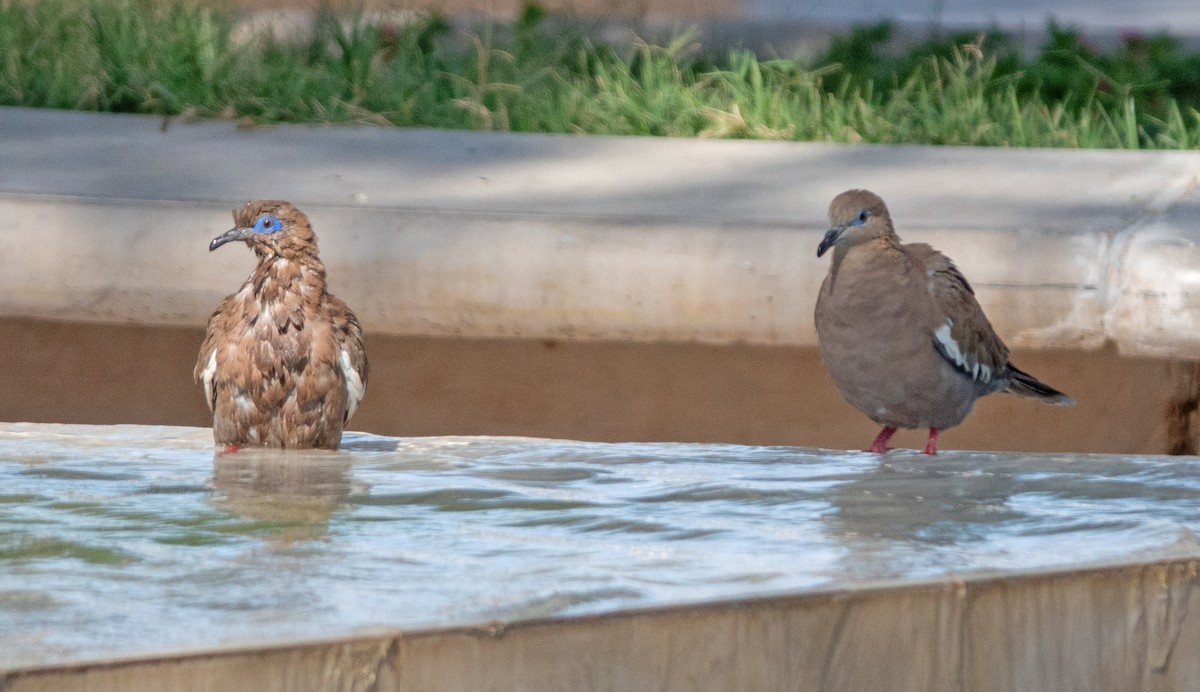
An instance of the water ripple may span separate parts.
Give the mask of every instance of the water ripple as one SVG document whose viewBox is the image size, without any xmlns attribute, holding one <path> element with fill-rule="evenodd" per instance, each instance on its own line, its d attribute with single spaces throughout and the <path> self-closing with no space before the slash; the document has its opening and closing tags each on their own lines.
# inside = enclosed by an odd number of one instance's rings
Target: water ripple
<svg viewBox="0 0 1200 692">
<path fill-rule="evenodd" d="M 934 460 L 908 451 L 879 455 L 798 448 L 673 444 L 606 444 L 518 438 L 388 438 L 350 433 L 341 453 L 245 451 L 215 455 L 209 431 L 185 428 L 2 425 L 0 429 L 0 619 L 0 666 L 134 653 L 157 649 L 345 633 L 380 627 L 468 624 L 810 589 L 865 581 L 921 579 L 943 575 L 1200 554 L 1200 463 L 1178 458 L 945 452 Z"/>
</svg>

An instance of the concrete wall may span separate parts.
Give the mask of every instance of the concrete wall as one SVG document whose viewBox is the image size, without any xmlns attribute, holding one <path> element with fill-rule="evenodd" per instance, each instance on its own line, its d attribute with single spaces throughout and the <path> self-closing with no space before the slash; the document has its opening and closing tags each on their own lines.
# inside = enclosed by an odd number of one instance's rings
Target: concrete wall
<svg viewBox="0 0 1200 692">
<path fill-rule="evenodd" d="M 905 240 L 930 242 L 956 259 L 1020 366 L 1075 396 L 1080 406 L 1065 411 L 997 395 L 984 400 L 966 424 L 946 434 L 945 447 L 1154 453 L 1176 448 L 1164 431 L 1192 439 L 1194 387 L 1182 389 L 1169 361 L 1200 359 L 1200 194 L 1196 187 L 1200 158 L 1185 152 L 1050 151 L 552 136 L 362 128 L 279 127 L 245 131 L 226 123 L 166 124 L 154 118 L 7 109 L 0 112 L 0 157 L 8 166 L 0 180 L 0 256 L 14 258 L 0 275 L 0 315 L 8 320 L 0 344 L 10 366 L 0 376 L 0 416 L 8 420 L 204 424 L 207 415 L 190 377 L 203 323 L 212 310 L 248 274 L 254 256 L 238 245 L 208 253 L 207 241 L 230 226 L 229 209 L 247 198 L 289 198 L 308 213 L 319 235 L 332 290 L 353 306 L 365 327 L 375 372 L 354 427 L 386 434 L 515 434 L 607 440 L 693 440 L 864 447 L 875 427 L 836 396 L 815 355 L 812 305 L 828 264 L 814 255 L 829 198 L 849 187 L 869 187 L 885 196 Z M 265 177 L 241 160 L 272 160 L 273 174 Z"/>
<path fill-rule="evenodd" d="M 0 316 L 177 326 L 201 325 L 223 296 L 235 290 L 254 262 L 251 253 L 233 245 L 208 254 L 206 241 L 229 227 L 229 208 L 247 198 L 289 198 L 308 213 L 319 236 L 332 290 L 353 306 L 368 331 L 405 335 L 811 346 L 816 342 L 811 310 L 829 262 L 815 257 L 829 200 L 848 187 L 867 187 L 884 195 L 905 241 L 929 242 L 952 257 L 969 278 L 998 332 L 1015 348 L 1097 348 L 1112 342 L 1125 355 L 1200 359 L 1200 253 L 1197 249 L 1200 158 L 1185 152 L 1050 151 L 925 147 L 865 147 L 779 142 L 673 140 L 662 138 L 552 136 L 365 128 L 276 127 L 243 132 L 226 123 L 175 124 L 163 131 L 159 119 L 13 110 L 0 119 L 0 153 L 14 171 L 0 179 L 1 256 L 21 258 L 0 275 Z M 271 177 L 231 161 L 272 160 Z"/>
<path fill-rule="evenodd" d="M 351 424 L 354 429 L 397 436 L 475 434 L 516 435 L 608 441 L 708 441 L 753 444 L 794 444 L 840 449 L 865 448 L 877 431 L 875 425 L 844 402 L 833 387 L 813 347 L 734 344 L 591 342 L 549 339 L 493 339 L 390 335 L 376 332 L 366 334 L 372 369 L 368 393 Z M 0 421 L 209 425 L 210 415 L 191 376 L 203 331 L 197 327 L 153 327 L 6 319 L 0 327 Z M 943 433 L 944 449 L 1158 453 L 1167 451 L 1167 413 L 1177 378 L 1165 360 L 1118 356 L 1111 351 L 1025 350 L 1013 355 L 1019 365 L 1074 396 L 1080 402 L 1073 408 L 1052 407 L 1002 394 L 982 399 L 964 424 Z M 894 438 L 897 446 L 920 447 L 925 442 L 921 433 L 903 431 Z"/>
<path fill-rule="evenodd" d="M 142 690 L 312 690 L 439 691 L 692 690 L 958 692 L 1060 692 L 1064 690 L 1178 692 L 1200 688 L 1200 567 L 1194 559 L 1046 574 L 967 578 L 904 586 L 868 588 L 517 624 L 492 628 L 386 633 L 346 640 L 198 653 L 0 673 L 0 687 L 8 692 Z"/>
</svg>

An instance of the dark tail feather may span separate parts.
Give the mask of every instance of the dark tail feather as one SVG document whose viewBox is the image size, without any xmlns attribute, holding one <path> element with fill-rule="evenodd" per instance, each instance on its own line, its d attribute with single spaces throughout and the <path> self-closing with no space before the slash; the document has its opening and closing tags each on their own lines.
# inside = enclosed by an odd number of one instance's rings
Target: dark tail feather
<svg viewBox="0 0 1200 692">
<path fill-rule="evenodd" d="M 1010 364 L 1008 368 L 1009 372 L 1009 383 L 1004 391 L 1024 397 L 1034 398 L 1049 404 L 1057 405 L 1070 406 L 1075 404 L 1074 399 L 1067 395 L 1041 382 L 1034 377 Z"/>
</svg>

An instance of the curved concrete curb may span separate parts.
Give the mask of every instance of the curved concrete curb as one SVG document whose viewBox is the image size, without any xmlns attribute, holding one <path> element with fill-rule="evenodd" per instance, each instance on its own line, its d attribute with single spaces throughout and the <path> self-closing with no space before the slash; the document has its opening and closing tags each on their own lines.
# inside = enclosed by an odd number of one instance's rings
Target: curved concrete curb
<svg viewBox="0 0 1200 692">
<path fill-rule="evenodd" d="M 399 334 L 687 341 L 803 345 L 814 343 L 811 310 L 826 264 L 814 256 L 829 198 L 848 187 L 870 187 L 887 198 L 903 238 L 933 243 L 960 263 L 999 330 L 1014 346 L 1095 348 L 1112 339 L 1124 353 L 1200 358 L 1200 282 L 1198 154 L 875 146 L 534 135 L 348 127 L 279 127 L 244 130 L 225 122 L 166 123 L 160 118 L 0 108 L 0 216 L 5 219 L 0 248 L 8 266 L 0 276 L 0 315 L 196 326 L 244 278 L 253 260 L 238 247 L 208 255 L 206 241 L 229 226 L 228 210 L 248 198 L 288 198 L 309 213 L 320 238 L 333 289 L 355 307 L 368 331 Z"/>
<path fill-rule="evenodd" d="M 859 690 L 1028 692 L 1032 690 L 1193 690 L 1200 664 L 1192 653 L 1200 643 L 1197 561 L 1180 560 L 1069 571 L 836 590 L 803 595 L 757 598 L 471 628 L 395 631 L 327 641 L 237 648 L 0 671 L 0 686 L 12 692 L 61 691 L 278 689 L 301 690 L 596 690 L 600 689 L 854 691 Z"/>
</svg>

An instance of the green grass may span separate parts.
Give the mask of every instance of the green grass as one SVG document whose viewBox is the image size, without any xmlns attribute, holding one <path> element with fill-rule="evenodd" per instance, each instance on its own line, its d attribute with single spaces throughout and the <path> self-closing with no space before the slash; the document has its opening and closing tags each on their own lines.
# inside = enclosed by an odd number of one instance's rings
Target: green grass
<svg viewBox="0 0 1200 692">
<path fill-rule="evenodd" d="M 512 27 L 463 37 L 436 16 L 383 24 L 321 14 L 312 37 L 301 41 L 278 40 L 265 31 L 242 41 L 234 40 L 235 15 L 213 9 L 145 0 L 11 0 L 0 6 L 0 104 L 39 107 L 249 119 L 253 122 L 360 122 L 395 125 L 542 132 L 785 139 L 815 141 L 1063 147 L 1184 149 L 1200 147 L 1200 57 L 1184 54 L 1171 39 L 1130 37 L 1121 50 L 1107 56 L 1093 52 L 1073 33 L 1053 26 L 1048 43 L 1035 58 L 1024 59 L 998 35 L 976 45 L 960 38 L 927 43 L 900 55 L 887 55 L 888 26 L 867 27 L 834 42 L 827 55 L 809 65 L 791 59 L 761 59 L 744 50 L 711 56 L 684 35 L 664 45 L 602 45 L 571 28 L 548 30 L 543 11 L 530 5 Z"/>
</svg>

